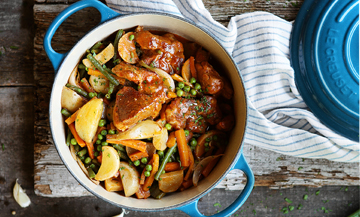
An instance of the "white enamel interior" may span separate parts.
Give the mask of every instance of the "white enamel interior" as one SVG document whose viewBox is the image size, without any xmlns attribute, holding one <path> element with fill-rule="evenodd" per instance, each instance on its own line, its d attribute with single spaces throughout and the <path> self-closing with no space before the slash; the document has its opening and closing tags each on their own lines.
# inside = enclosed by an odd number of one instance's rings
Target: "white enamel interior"
<svg viewBox="0 0 360 217">
<path fill-rule="evenodd" d="M 234 160 L 240 152 L 241 145 L 243 140 L 246 122 L 246 104 L 244 88 L 236 67 L 226 52 L 215 40 L 202 30 L 180 19 L 164 15 L 148 14 L 133 14 L 135 15 L 120 17 L 109 21 L 97 27 L 91 31 L 78 42 L 71 50 L 61 65 L 55 79 L 51 95 L 50 108 L 50 123 L 54 142 L 59 153 L 63 161 L 75 178 L 92 193 L 112 203 L 133 209 L 150 210 L 161 210 L 176 207 L 195 198 L 211 188 L 220 181 L 229 170 Z M 71 72 L 85 52 L 88 49 L 95 43 L 107 37 L 119 29 L 125 29 L 134 27 L 138 25 L 141 25 L 148 29 L 167 31 L 174 33 L 199 44 L 209 51 L 214 57 L 220 61 L 225 69 L 219 73 L 226 73 L 232 83 L 235 92 L 234 99 L 234 107 L 236 118 L 236 125 L 229 140 L 230 141 L 225 153 L 212 173 L 197 186 L 182 192 L 177 192 L 167 196 L 160 200 L 153 199 L 141 200 L 133 198 L 127 198 L 116 193 L 108 192 L 102 187 L 96 185 L 89 180 L 71 156 L 69 149 L 66 145 L 64 125 L 65 124 L 61 114 L 61 94 L 63 86 L 67 83 L 68 78 Z"/>
</svg>

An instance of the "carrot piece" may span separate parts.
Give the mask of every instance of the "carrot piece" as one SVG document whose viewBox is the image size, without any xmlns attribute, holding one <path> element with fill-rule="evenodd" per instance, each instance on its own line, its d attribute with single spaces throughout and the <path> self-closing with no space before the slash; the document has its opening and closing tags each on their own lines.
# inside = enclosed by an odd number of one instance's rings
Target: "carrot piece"
<svg viewBox="0 0 360 217">
<path fill-rule="evenodd" d="M 140 183 L 142 186 L 145 182 L 145 178 L 146 180 L 145 174 L 144 174 L 146 170 L 145 166 L 140 177 Z M 152 157 L 150 161 L 149 161 L 147 165 L 152 165 L 154 160 Z"/>
<path fill-rule="evenodd" d="M 98 77 L 106 79 L 106 78 L 99 70 L 95 70 L 91 68 L 88 68 L 88 73 L 89 75 L 98 76 Z"/>
<path fill-rule="evenodd" d="M 102 163 L 102 153 L 100 150 L 99 155 L 98 157 L 97 155 L 97 159 L 100 164 Z"/>
<path fill-rule="evenodd" d="M 65 120 L 65 122 L 69 125 L 73 123 L 74 122 L 75 122 L 77 115 L 79 110 L 77 110 L 77 111 L 70 116 L 70 117 Z"/>
<path fill-rule="evenodd" d="M 138 199 L 146 199 L 150 196 L 150 192 L 149 190 L 145 191 L 143 189 L 141 185 L 138 191 L 138 192 L 135 193 Z"/>
<path fill-rule="evenodd" d="M 156 172 L 158 171 L 159 165 L 159 156 L 158 154 L 154 154 L 152 160 L 153 158 L 152 169 L 150 176 L 146 178 L 145 182 L 143 186 L 143 190 L 145 191 L 149 190 L 149 189 L 153 182 L 155 177 Z"/>
<path fill-rule="evenodd" d="M 89 93 L 91 92 L 95 92 L 95 90 L 90 85 L 86 78 L 82 78 L 80 84 L 83 89 Z"/>
<path fill-rule="evenodd" d="M 129 155 L 128 155 L 132 162 L 137 161 L 135 160 L 140 160 L 141 158 L 148 157 L 148 153 L 147 152 L 143 152 L 139 151 L 137 152 L 135 152 Z"/>
<path fill-rule="evenodd" d="M 168 98 L 176 98 L 177 96 L 177 94 L 173 92 L 169 91 L 167 95 Z"/>
<path fill-rule="evenodd" d="M 190 62 L 190 70 L 192 77 L 195 77 L 193 78 L 197 79 L 197 73 L 195 67 L 195 63 L 194 58 L 192 55 L 189 60 Z"/>
<path fill-rule="evenodd" d="M 179 170 L 181 169 L 180 164 L 179 162 L 168 162 L 165 166 L 164 170 L 167 172 L 171 172 L 174 171 Z"/>
<path fill-rule="evenodd" d="M 193 186 L 193 182 L 191 178 L 190 180 L 186 181 L 183 181 L 182 185 L 184 188 L 185 189 L 189 188 L 189 187 Z"/>
<path fill-rule="evenodd" d="M 195 165 L 194 158 L 194 157 L 191 150 L 189 146 L 188 147 L 188 151 L 189 155 L 190 165 L 188 170 L 184 178 L 184 180 L 188 180 L 191 175 L 192 175 L 194 168 L 194 163 Z"/>
<path fill-rule="evenodd" d="M 146 142 L 145 142 L 138 140 L 126 140 L 108 139 L 108 137 L 106 141 L 109 143 L 116 144 L 120 144 L 128 147 L 133 148 L 142 152 L 146 152 L 146 146 L 147 148 Z"/>
<path fill-rule="evenodd" d="M 86 142 L 86 144 L 90 158 L 93 159 L 94 159 L 94 147 L 92 142 L 90 143 Z"/>
<path fill-rule="evenodd" d="M 115 130 L 116 129 L 112 121 L 110 124 L 110 128 L 111 130 Z"/>
<path fill-rule="evenodd" d="M 169 135 L 167 143 L 167 147 L 169 148 L 173 147 L 176 143 L 175 132 L 171 132 Z"/>
<path fill-rule="evenodd" d="M 69 128 L 72 134 L 77 142 L 81 147 L 85 147 L 86 144 L 85 143 L 79 136 L 76 131 L 75 126 L 75 124 L 73 123 L 69 125 Z"/>
<path fill-rule="evenodd" d="M 214 167 L 220 158 L 218 157 L 214 159 L 208 163 L 202 172 L 202 175 L 205 177 L 207 177 Z M 225 149 L 220 148 L 216 151 L 215 155 L 218 155 L 223 154 L 224 150 Z"/>
<path fill-rule="evenodd" d="M 181 165 L 184 167 L 186 167 L 190 165 L 189 162 L 189 157 L 188 146 L 186 142 L 186 138 L 185 133 L 183 129 L 181 129 L 176 131 L 175 130 L 175 135 L 178 146 L 178 149 L 180 157 Z"/>
</svg>

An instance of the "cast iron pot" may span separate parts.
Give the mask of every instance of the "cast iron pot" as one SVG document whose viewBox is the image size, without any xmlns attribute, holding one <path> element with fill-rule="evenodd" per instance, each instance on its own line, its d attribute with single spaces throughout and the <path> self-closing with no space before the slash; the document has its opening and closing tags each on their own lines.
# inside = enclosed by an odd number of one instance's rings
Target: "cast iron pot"
<svg viewBox="0 0 360 217">
<path fill-rule="evenodd" d="M 242 153 L 242 149 L 247 121 L 248 110 L 244 85 L 238 69 L 233 59 L 216 39 L 208 32 L 182 18 L 164 13 L 136 13 L 128 15 L 121 15 L 115 12 L 97 0 L 83 0 L 71 5 L 57 16 L 48 29 L 44 39 L 45 50 L 55 69 L 55 78 L 51 94 L 49 110 L 51 132 L 57 150 L 62 160 L 69 171 L 79 183 L 96 196 L 115 205 L 128 209 L 140 211 L 158 211 L 178 209 L 192 216 L 203 216 L 197 208 L 198 200 L 210 191 L 233 169 L 240 169 L 247 175 L 247 184 L 237 199 L 227 208 L 213 216 L 227 216 L 239 209 L 249 196 L 254 184 L 254 176 Z M 231 81 L 234 89 L 234 108 L 236 119 L 236 123 L 231 135 L 224 155 L 209 176 L 201 181 L 197 187 L 193 187 L 185 191 L 173 193 L 160 200 L 149 198 L 145 200 L 122 196 L 117 193 L 107 191 L 101 186 L 95 184 L 89 180 L 72 157 L 65 140 L 65 124 L 61 112 L 61 95 L 63 86 L 67 83 L 70 74 L 88 48 L 97 42 L 106 38 L 119 29 L 131 28 L 140 25 L 148 29 L 166 31 L 179 35 L 202 46 L 212 54 L 221 64 L 224 70 L 221 72 L 226 74 Z M 58 27 L 72 14 L 87 7 L 94 7 L 101 13 L 101 23 L 89 32 L 66 54 L 61 54 L 54 51 L 51 46 L 51 40 Z"/>
</svg>

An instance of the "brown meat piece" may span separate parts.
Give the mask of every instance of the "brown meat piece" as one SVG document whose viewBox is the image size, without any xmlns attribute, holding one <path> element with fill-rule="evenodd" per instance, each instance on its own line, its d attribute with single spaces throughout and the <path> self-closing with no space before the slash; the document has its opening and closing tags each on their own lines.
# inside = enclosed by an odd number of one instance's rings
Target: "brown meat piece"
<svg viewBox="0 0 360 217">
<path fill-rule="evenodd" d="M 119 77 L 124 78 L 139 85 L 138 91 L 133 88 L 125 86 L 124 88 L 119 90 L 116 95 L 116 100 L 113 112 L 113 121 L 115 126 L 122 131 L 126 130 L 140 121 L 150 117 L 155 118 L 159 113 L 162 107 L 162 105 L 166 100 L 166 94 L 167 88 L 163 85 L 163 81 L 157 74 L 141 68 L 122 62 L 111 70 Z"/>
<path fill-rule="evenodd" d="M 222 79 L 218 73 L 213 68 L 208 62 L 204 61 L 200 63 L 196 63 L 195 66 L 197 71 L 199 83 L 201 84 L 202 90 L 203 90 L 205 94 L 215 94 L 220 93 L 224 85 L 224 83 Z"/>
<path fill-rule="evenodd" d="M 196 53 L 195 60 L 198 63 L 205 62 L 203 61 L 208 62 L 210 55 L 210 53 L 203 50 L 201 49 L 203 48 L 199 48 Z"/>
<path fill-rule="evenodd" d="M 166 121 L 176 130 L 181 128 L 190 130 L 197 133 L 204 133 L 208 125 L 216 125 L 221 119 L 222 115 L 220 110 L 217 104 L 217 100 L 213 97 L 209 96 L 204 96 L 201 100 L 177 98 L 170 103 L 167 107 L 165 112 L 166 114 Z"/>
<path fill-rule="evenodd" d="M 235 117 L 232 115 L 227 115 L 229 116 L 226 116 L 216 125 L 216 129 L 223 131 L 229 131 L 233 129 L 235 122 Z"/>
<path fill-rule="evenodd" d="M 151 65 L 154 67 L 159 68 L 171 74 L 178 73 L 179 75 L 181 66 L 184 61 L 184 51 L 182 43 L 177 40 L 173 34 L 168 33 L 162 36 L 152 34 L 148 31 L 140 31 L 136 33 L 135 39 L 137 43 L 143 51 L 141 58 L 147 65 Z"/>
</svg>

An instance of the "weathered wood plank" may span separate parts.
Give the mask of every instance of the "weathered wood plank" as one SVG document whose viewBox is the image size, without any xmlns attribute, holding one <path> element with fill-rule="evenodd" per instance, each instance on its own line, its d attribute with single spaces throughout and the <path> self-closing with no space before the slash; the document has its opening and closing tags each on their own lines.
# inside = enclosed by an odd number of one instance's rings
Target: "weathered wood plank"
<svg viewBox="0 0 360 217">
<path fill-rule="evenodd" d="M 48 109 L 49 97 L 53 79 L 53 69 L 43 50 L 42 43 L 43 37 L 47 28 L 56 15 L 67 6 L 59 4 L 57 5 L 35 5 L 34 10 L 34 16 L 37 29 L 34 40 L 35 56 L 34 76 L 36 85 L 35 120 L 35 188 L 36 194 L 49 197 L 70 196 L 84 196 L 88 194 L 70 175 L 59 158 L 52 141 L 48 121 Z M 334 162 L 318 159 L 317 160 L 296 158 L 282 155 L 256 147 L 247 144 L 244 148 L 244 153 L 248 161 L 254 172 L 256 180 L 256 186 L 268 186 L 271 188 L 289 188 L 295 186 L 302 185 L 316 187 L 327 185 L 359 185 L 359 164 L 350 164 Z M 71 17 L 67 22 L 63 24 L 54 38 L 53 47 L 59 51 L 67 51 L 87 30 L 95 25 L 99 19 L 98 13 L 94 18 L 94 10 L 89 9 L 78 13 Z M 246 179 L 241 172 L 233 171 L 216 187 L 231 190 L 238 190 L 243 188 Z M 227 14 L 222 8 L 232 1 L 208 1 L 204 2 L 212 13 L 221 15 L 216 18 L 226 20 L 222 15 Z M 233 4 L 239 10 L 245 10 L 244 1 L 238 1 Z M 66 184 L 58 179 L 59 176 L 67 180 Z M 271 3 L 280 2 L 271 0 Z M 299 166 L 304 168 L 298 171 Z M 83 22 L 76 22 L 81 19 Z M 264 7 L 256 6 L 259 8 L 266 8 Z M 297 13 L 292 10 L 292 14 Z M 236 9 L 230 9 L 229 12 Z"/>
</svg>

